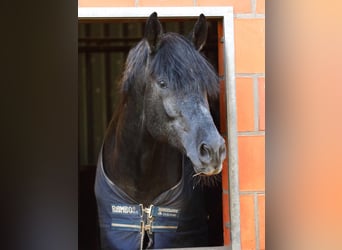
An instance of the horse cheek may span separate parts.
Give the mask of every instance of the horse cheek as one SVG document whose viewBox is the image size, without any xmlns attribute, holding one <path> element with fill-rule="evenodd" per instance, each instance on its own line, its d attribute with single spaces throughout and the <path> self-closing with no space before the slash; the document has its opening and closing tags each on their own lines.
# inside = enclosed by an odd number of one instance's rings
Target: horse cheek
<svg viewBox="0 0 342 250">
<path fill-rule="evenodd" d="M 163 142 L 167 142 L 168 140 L 168 136 L 167 136 L 169 128 L 168 127 L 166 123 L 166 118 L 162 109 L 160 105 L 152 104 L 154 105 L 147 105 L 146 110 L 145 108 L 146 123 L 146 127 L 149 132 L 152 136 L 154 138 L 159 141 Z"/>
</svg>

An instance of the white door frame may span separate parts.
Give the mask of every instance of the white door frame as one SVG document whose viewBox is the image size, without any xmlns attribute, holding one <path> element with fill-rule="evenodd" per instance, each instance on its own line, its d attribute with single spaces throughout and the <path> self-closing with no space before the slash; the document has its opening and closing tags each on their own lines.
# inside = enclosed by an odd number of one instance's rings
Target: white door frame
<svg viewBox="0 0 342 250">
<path fill-rule="evenodd" d="M 152 12 L 157 12 L 159 18 L 196 18 L 202 13 L 209 18 L 222 18 L 223 22 L 224 61 L 227 107 L 226 106 L 227 113 L 226 117 L 227 121 L 228 141 L 228 167 L 229 189 L 230 211 L 230 224 L 231 232 L 232 250 L 241 250 L 240 231 L 240 206 L 238 164 L 237 126 L 236 97 L 235 74 L 235 57 L 234 34 L 234 24 L 233 7 L 227 6 L 212 6 L 210 7 L 78 7 L 78 16 L 79 20 L 93 20 L 98 19 L 103 20 L 116 19 L 120 20 L 127 19 L 136 19 L 147 18 Z"/>
</svg>

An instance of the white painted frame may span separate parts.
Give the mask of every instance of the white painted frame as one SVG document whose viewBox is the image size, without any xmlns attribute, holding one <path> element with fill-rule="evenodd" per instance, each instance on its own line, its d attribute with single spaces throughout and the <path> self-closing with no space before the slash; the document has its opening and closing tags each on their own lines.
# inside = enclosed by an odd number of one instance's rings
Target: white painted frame
<svg viewBox="0 0 342 250">
<path fill-rule="evenodd" d="M 226 89 L 227 109 L 228 152 L 229 170 L 229 184 L 230 212 L 232 250 L 241 250 L 240 231 L 240 206 L 238 164 L 237 124 L 236 99 L 235 74 L 235 57 L 234 34 L 234 20 L 233 7 L 227 6 L 214 6 L 209 7 L 78 7 L 78 16 L 79 20 L 87 20 L 98 19 L 102 20 L 115 19 L 121 20 L 126 19 L 136 19 L 147 18 L 152 12 L 157 12 L 159 18 L 196 18 L 202 13 L 208 18 L 223 18 L 223 32 L 225 72 Z"/>
</svg>

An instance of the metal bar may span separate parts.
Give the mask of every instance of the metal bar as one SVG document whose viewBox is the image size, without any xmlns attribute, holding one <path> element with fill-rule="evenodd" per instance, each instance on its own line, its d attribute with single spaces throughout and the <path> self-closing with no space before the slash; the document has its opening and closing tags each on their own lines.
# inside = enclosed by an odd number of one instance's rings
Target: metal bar
<svg viewBox="0 0 342 250">
<path fill-rule="evenodd" d="M 225 67 L 226 88 L 227 106 L 227 123 L 229 162 L 228 161 L 229 184 L 229 190 L 231 222 L 231 230 L 232 250 L 241 250 L 240 223 L 240 206 L 239 183 L 238 147 L 237 136 L 237 123 L 236 100 L 235 70 L 234 33 L 234 24 L 233 15 L 229 15 L 224 18 L 223 23 L 224 33 Z"/>
</svg>

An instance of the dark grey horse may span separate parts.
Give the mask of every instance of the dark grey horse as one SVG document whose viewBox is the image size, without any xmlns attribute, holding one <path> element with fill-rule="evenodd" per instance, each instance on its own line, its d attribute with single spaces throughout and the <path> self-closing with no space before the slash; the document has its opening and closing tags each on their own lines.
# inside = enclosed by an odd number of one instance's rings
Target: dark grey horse
<svg viewBox="0 0 342 250">
<path fill-rule="evenodd" d="M 129 249 L 203 246 L 207 245 L 207 215 L 203 198 L 203 189 L 194 188 L 193 177 L 215 175 L 221 172 L 223 161 L 226 155 L 225 142 L 218 132 L 209 111 L 208 97 L 218 97 L 218 78 L 212 67 L 199 52 L 204 45 L 207 37 L 207 21 L 202 13 L 188 39 L 175 33 L 164 33 L 155 12 L 147 20 L 144 39 L 137 44 L 129 53 L 121 83 L 121 99 L 107 131 L 98 164 L 95 188 L 98 206 L 102 245 L 103 249 Z"/>
</svg>

